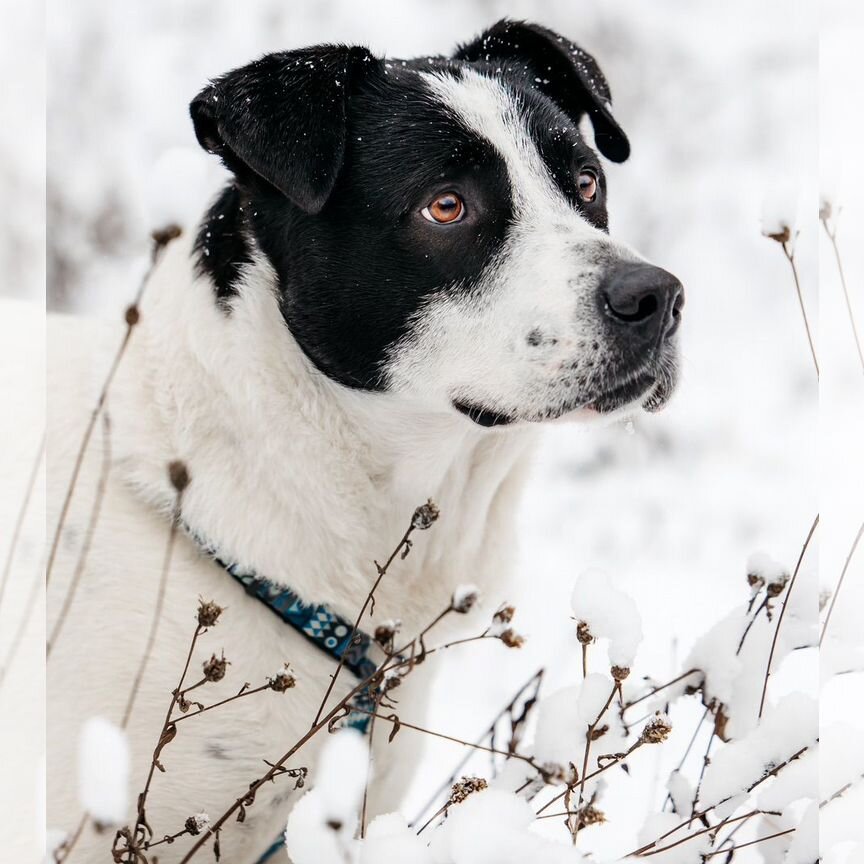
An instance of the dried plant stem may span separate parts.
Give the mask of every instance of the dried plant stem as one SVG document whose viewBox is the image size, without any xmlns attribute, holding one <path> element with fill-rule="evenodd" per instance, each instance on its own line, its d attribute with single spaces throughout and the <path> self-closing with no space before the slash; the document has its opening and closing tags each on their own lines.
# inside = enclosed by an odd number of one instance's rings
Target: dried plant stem
<svg viewBox="0 0 864 864">
<path fill-rule="evenodd" d="M 792 272 L 803 321 L 816 373 L 818 379 L 820 372 L 817 357 L 801 289 L 798 271 L 795 261 L 794 251 L 790 246 L 788 242 L 782 242 L 782 249 L 790 265 Z"/>
<path fill-rule="evenodd" d="M 183 491 L 179 489 L 176 494 L 168 540 L 166 544 L 155 607 L 152 615 L 145 648 L 138 667 L 128 696 L 121 723 L 122 728 L 126 728 L 132 713 L 135 702 L 148 664 L 155 644 L 159 623 L 162 617 L 168 577 L 180 519 Z"/>
<path fill-rule="evenodd" d="M 580 774 L 578 802 L 577 803 L 577 812 L 581 811 L 584 799 L 584 792 L 588 767 L 589 755 L 593 735 L 598 725 L 610 706 L 616 694 L 620 689 L 620 683 L 615 681 L 609 696 L 594 722 L 589 725 L 586 733 L 586 737 L 582 767 Z M 578 818 L 572 830 L 572 835 L 574 846 L 577 840 L 580 824 Z"/>
<path fill-rule="evenodd" d="M 133 840 L 137 840 L 139 832 L 149 828 L 146 819 L 146 802 L 163 743 L 172 724 L 171 717 L 183 686 L 198 639 L 206 629 L 199 623 L 194 631 L 187 654 L 184 666 L 177 686 L 173 692 L 152 757 L 144 787 L 138 797 L 136 822 L 132 835 Z M 134 851 L 130 850 L 129 862 L 134 861 Z"/>
<path fill-rule="evenodd" d="M 640 856 L 647 857 L 663 853 L 682 844 L 690 841 L 700 836 L 713 832 L 726 825 L 750 818 L 764 811 L 755 810 L 737 817 L 730 817 L 722 821 L 718 826 L 707 826 L 672 843 L 659 847 L 656 844 L 669 835 L 664 835 L 653 843 L 645 846 L 640 849 L 630 853 L 625 857 L 636 856 Z M 670 833 L 679 830 L 676 828 Z"/>
<path fill-rule="evenodd" d="M 173 721 L 175 725 L 181 722 L 227 704 L 265 690 L 273 689 L 269 682 L 254 688 L 242 690 L 233 696 L 224 699 L 212 704 L 178 717 Z M 194 688 L 187 688 L 190 690 Z"/>
<path fill-rule="evenodd" d="M 524 722 L 531 709 L 537 700 L 545 669 L 541 668 L 524 684 L 517 691 L 510 701 L 495 716 L 482 735 L 471 746 L 478 748 L 489 738 L 490 746 L 494 748 L 495 731 L 498 724 L 506 715 L 511 717 L 511 727 L 515 732 L 520 722 Z M 443 784 L 438 787 L 427 803 L 412 821 L 410 825 L 415 825 L 420 821 L 424 814 L 430 810 L 441 794 L 450 788 L 472 757 L 473 753 L 469 751 L 460 761 Z M 533 687 L 533 694 L 527 699 L 520 718 L 514 718 L 513 713 L 522 696 Z M 512 740 L 508 755 L 516 750 Z M 534 780 L 528 780 L 523 788 L 527 788 Z"/>
<path fill-rule="evenodd" d="M 365 838 L 367 819 L 369 784 L 373 762 L 373 749 L 376 721 L 379 717 L 378 713 L 384 693 L 378 692 L 375 697 L 374 704 L 375 710 L 371 712 L 362 712 L 371 715 L 368 744 L 368 760 L 366 780 L 364 788 L 360 822 L 360 839 Z"/>
<path fill-rule="evenodd" d="M 820 215 L 821 221 L 826 234 L 830 240 L 834 254 L 850 323 L 861 367 L 864 373 L 864 353 L 856 323 L 838 245 L 836 238 L 836 226 L 833 231 L 829 228 L 827 215 Z"/>
<path fill-rule="evenodd" d="M 408 729 L 467 747 L 473 750 L 523 761 L 539 773 L 543 773 L 542 766 L 537 765 L 533 758 L 524 754 L 507 751 L 468 741 L 403 721 L 395 715 L 384 715 L 353 705 L 348 705 L 348 709 L 370 716 L 373 720 L 378 719 L 391 723 L 400 729 Z"/>
<path fill-rule="evenodd" d="M 625 711 L 634 706 L 654 696 L 665 689 L 674 685 L 694 674 L 698 674 L 702 671 L 694 668 L 687 671 L 667 682 L 654 688 L 649 692 L 638 698 L 630 701 L 623 705 L 622 710 Z"/>
<path fill-rule="evenodd" d="M 69 839 L 64 841 L 55 851 L 52 859 L 59 864 L 67 860 L 81 836 L 88 820 L 88 816 L 85 812 L 81 817 L 75 830 Z"/>
<path fill-rule="evenodd" d="M 682 829 L 687 827 L 695 821 L 703 818 L 714 809 L 734 797 L 730 796 L 713 805 L 695 813 L 685 820 L 647 844 L 629 853 L 625 857 L 644 854 L 649 850 L 655 849 L 660 842 Z M 777 775 L 787 766 L 808 751 L 809 747 L 806 746 L 800 749 L 785 761 L 777 765 L 770 771 L 766 773 L 747 787 L 744 791 L 749 794 L 768 779 Z M 729 818 L 716 825 L 699 832 L 715 831 L 732 822 L 745 818 L 745 816 Z M 756 810 L 744 815 L 748 818 L 766 811 Z M 694 834 L 689 836 L 685 840 L 698 835 Z M 666 846 L 661 851 L 672 847 Z"/>
<path fill-rule="evenodd" d="M 0 609 L 2 605 L 7 584 L 14 561 L 15 555 L 38 476 L 40 467 L 45 453 L 46 436 L 43 432 L 38 450 L 30 471 L 21 505 L 17 515 L 0 578 Z"/>
<path fill-rule="evenodd" d="M 416 529 L 413 519 L 412 522 L 382 567 L 376 563 L 377 576 L 370 590 L 354 623 L 348 645 L 352 645 L 357 636 L 361 622 L 367 610 L 371 605 L 374 610 L 374 594 L 396 557 L 404 552 L 405 556 L 410 548 L 410 537 Z M 319 722 L 341 671 L 345 663 L 345 653 L 343 653 L 331 678 L 324 696 L 316 713 L 312 726 L 316 726 Z"/>
<path fill-rule="evenodd" d="M 92 411 L 76 454 L 72 472 L 65 494 L 51 544 L 46 567 L 46 585 L 50 581 L 61 537 L 78 482 L 84 459 L 98 419 L 103 410 L 109 392 L 126 351 L 134 329 L 140 319 L 139 307 L 145 290 L 165 247 L 182 232 L 177 226 L 169 226 L 153 234 L 154 244 L 150 263 L 140 283 L 132 304 L 127 308 L 125 316 L 127 329 L 114 357 L 97 399 L 96 405 Z"/>
<path fill-rule="evenodd" d="M 795 832 L 796 828 L 791 828 L 750 841 L 733 847 L 735 851 L 765 842 L 769 840 L 788 835 Z M 704 855 L 706 859 L 722 853 L 725 851 L 732 852 L 732 850 L 723 850 L 719 849 L 708 853 Z"/>
<path fill-rule="evenodd" d="M 46 659 L 50 659 L 53 648 L 67 619 L 83 575 L 92 545 L 106 491 L 112 461 L 110 416 L 105 411 L 102 415 L 103 425 L 103 455 L 99 478 L 95 497 L 92 504 L 84 539 L 71 580 L 62 602 L 61 607 L 46 645 Z M 46 585 L 48 575 L 46 571 Z"/>
<path fill-rule="evenodd" d="M 1 687 L 23 641 L 26 630 L 37 604 L 40 591 L 44 584 L 42 577 L 44 558 L 38 569 L 33 575 L 32 580 L 16 630 L 4 660 L 0 668 L 0 687 Z"/>
<path fill-rule="evenodd" d="M 825 618 L 819 640 L 819 647 L 821 648 L 836 604 L 837 598 L 843 585 L 847 571 L 861 539 L 864 534 L 864 522 L 862 522 L 847 556 L 836 587 L 833 593 Z"/>
<path fill-rule="evenodd" d="M 786 590 L 786 596 L 781 608 L 773 637 L 766 667 L 760 702 L 758 717 L 760 721 L 763 715 L 771 669 L 778 639 L 784 616 L 798 575 L 809 545 L 819 524 L 819 514 L 817 514 L 812 524 L 801 550 L 790 581 Z"/>
</svg>

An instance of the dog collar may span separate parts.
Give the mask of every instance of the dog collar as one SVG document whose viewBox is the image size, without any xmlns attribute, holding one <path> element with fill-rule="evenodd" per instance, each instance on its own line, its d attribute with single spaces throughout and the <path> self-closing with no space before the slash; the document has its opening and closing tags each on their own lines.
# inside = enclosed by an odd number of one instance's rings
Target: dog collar
<svg viewBox="0 0 864 864">
<path fill-rule="evenodd" d="M 248 594 L 258 600 L 290 626 L 335 660 L 343 662 L 344 667 L 361 680 L 371 677 L 379 666 L 369 655 L 374 641 L 368 634 L 358 629 L 352 640 L 354 625 L 323 604 L 306 603 L 292 590 L 275 583 L 246 568 L 221 556 L 216 548 L 191 529 L 188 525 L 184 525 L 186 531 L 200 549 L 242 585 Z M 366 735 L 371 718 L 369 713 L 353 711 L 345 719 L 342 725 L 351 727 Z M 366 688 L 356 695 L 352 701 L 367 711 L 374 711 L 375 701 L 373 690 Z"/>
</svg>

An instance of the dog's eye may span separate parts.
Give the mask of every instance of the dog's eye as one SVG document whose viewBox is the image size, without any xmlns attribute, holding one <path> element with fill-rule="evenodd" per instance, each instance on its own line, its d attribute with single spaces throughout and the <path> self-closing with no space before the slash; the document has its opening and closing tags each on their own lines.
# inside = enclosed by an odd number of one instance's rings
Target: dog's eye
<svg viewBox="0 0 864 864">
<path fill-rule="evenodd" d="M 426 220 L 439 224 L 448 224 L 460 221 L 464 217 L 465 209 L 464 202 L 457 194 L 449 192 L 438 196 L 424 208 L 421 212 Z"/>
<path fill-rule="evenodd" d="M 578 175 L 578 186 L 580 198 L 587 203 L 593 202 L 596 198 L 598 189 L 598 183 L 596 175 L 592 172 L 584 171 Z"/>
</svg>

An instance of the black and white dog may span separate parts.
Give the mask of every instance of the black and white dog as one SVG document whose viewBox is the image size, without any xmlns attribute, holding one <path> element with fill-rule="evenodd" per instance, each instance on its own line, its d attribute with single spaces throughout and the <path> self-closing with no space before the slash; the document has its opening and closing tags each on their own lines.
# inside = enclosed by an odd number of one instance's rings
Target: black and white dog
<svg viewBox="0 0 864 864">
<path fill-rule="evenodd" d="M 165 465 L 182 459 L 192 480 L 182 500 L 182 519 L 192 536 L 178 538 L 153 651 L 128 726 L 134 751 L 130 789 L 139 790 L 191 636 L 199 594 L 228 607 L 220 626 L 202 638 L 200 661 L 223 649 L 231 665 L 224 681 L 195 691 L 205 703 L 233 694 L 243 682 L 260 683 L 289 661 L 300 683 L 287 694 L 264 693 L 180 724 L 153 783 L 146 813 L 157 834 L 176 832 L 197 810 L 217 814 L 308 728 L 335 666 L 334 659 L 268 610 L 199 548 L 206 544 L 224 560 L 352 621 L 376 575 L 372 562 L 391 551 L 416 506 L 431 496 L 442 516 L 382 583 L 371 624 L 397 618 L 409 637 L 445 606 L 456 583 L 475 582 L 493 604 L 507 596 L 502 577 L 513 558 L 513 517 L 533 441 L 543 420 L 586 421 L 632 408 L 659 409 L 673 390 L 683 293 L 678 281 L 611 238 L 607 231 L 607 190 L 601 159 L 583 135 L 588 118 L 599 153 L 616 162 L 628 158 L 629 142 L 611 113 L 609 87 L 594 58 L 566 39 L 537 25 L 503 20 L 453 55 L 404 61 L 379 59 L 363 48 L 329 45 L 269 55 L 212 82 L 190 104 L 200 145 L 220 157 L 234 175 L 199 228 L 168 245 L 148 287 L 141 314 L 108 401 L 111 468 L 101 515 L 80 585 L 50 661 L 51 825 L 72 830 L 80 817 L 74 784 L 74 740 L 84 718 L 98 713 L 120 722 L 157 599 L 167 521 L 176 498 Z M 57 517 L 97 375 L 100 338 L 76 321 L 56 323 L 52 407 L 64 420 L 52 424 L 50 488 Z M 261 789 L 243 824 L 230 823 L 220 837 L 225 861 L 254 863 L 285 826 L 292 784 L 278 781 Z M 394 809 L 416 764 L 418 737 L 403 733 L 390 745 L 377 735 L 372 812 Z M 49 627 L 66 597 L 90 511 L 83 503 L 73 509 L 51 585 Z M 425 683 L 410 677 L 399 700 L 402 720 L 422 724 Z M 86 831 L 70 860 L 106 861 L 106 836 Z M 79 488 L 95 488 L 101 459 L 90 456 Z M 162 846 L 159 862 L 179 860 L 187 844 Z M 316 742 L 297 763 L 314 767 Z M 345 674 L 336 693 L 352 685 Z"/>
</svg>

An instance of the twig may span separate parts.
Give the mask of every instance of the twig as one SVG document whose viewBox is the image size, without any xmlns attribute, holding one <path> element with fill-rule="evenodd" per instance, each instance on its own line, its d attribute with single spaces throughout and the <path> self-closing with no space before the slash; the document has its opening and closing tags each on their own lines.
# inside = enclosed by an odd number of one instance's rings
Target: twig
<svg viewBox="0 0 864 864">
<path fill-rule="evenodd" d="M 377 576 L 366 598 L 356 619 L 348 642 L 349 646 L 353 644 L 357 636 L 361 622 L 367 610 L 371 605 L 374 611 L 374 594 L 396 557 L 401 554 L 404 559 L 411 548 L 411 535 L 424 524 L 422 520 L 418 515 L 423 508 L 418 508 L 414 514 L 408 528 L 397 545 L 388 558 L 383 566 L 376 564 Z M 337 667 L 331 678 L 328 686 L 311 726 L 317 726 L 340 673 L 345 663 L 345 656 L 347 652 L 343 652 L 339 659 Z M 431 521 L 437 519 L 437 510 L 430 500 L 424 507 L 433 515 Z"/>
<path fill-rule="evenodd" d="M 84 540 L 78 556 L 71 580 L 62 602 L 61 607 L 46 645 L 46 658 L 49 659 L 70 611 L 86 566 L 104 500 L 112 461 L 111 440 L 111 428 L 109 415 L 106 411 L 102 416 L 103 422 L 103 458 L 95 497 L 92 504 Z M 48 575 L 46 571 L 46 586 L 48 581 Z"/>
<path fill-rule="evenodd" d="M 409 729 L 443 740 L 449 741 L 478 751 L 523 761 L 539 773 L 545 773 L 542 766 L 537 765 L 533 758 L 524 754 L 502 750 L 497 748 L 475 743 L 403 721 L 396 715 L 384 715 L 349 703 L 347 707 L 353 712 L 355 711 L 380 720 L 386 721 L 401 729 Z"/>
<path fill-rule="evenodd" d="M 544 669 L 540 668 L 525 684 L 520 687 L 507 705 L 502 708 L 487 727 L 485 732 L 472 745 L 479 748 L 488 737 L 490 741 L 490 747 L 494 747 L 495 731 L 499 722 L 505 717 L 512 714 L 523 695 L 533 686 L 533 694 L 527 699 L 520 721 L 514 721 L 524 723 L 531 708 L 536 702 L 544 673 Z M 437 788 L 426 804 L 411 822 L 412 826 L 417 824 L 426 812 L 430 809 L 441 794 L 449 788 L 463 770 L 473 754 L 469 751 L 450 774 L 447 780 Z M 525 784 L 525 788 L 534 781 L 530 780 Z M 507 754 L 513 751 L 511 747 Z"/>
<path fill-rule="evenodd" d="M 241 692 L 212 704 L 198 709 L 175 718 L 173 722 L 175 725 L 183 721 L 199 715 L 216 708 L 237 700 L 265 690 L 272 689 L 272 685 L 268 682 L 255 688 L 241 690 Z"/>
<path fill-rule="evenodd" d="M 39 448 L 31 468 L 21 506 L 18 512 L 0 579 L 0 607 L 1 609 L 8 580 L 14 561 L 16 551 L 37 479 L 44 454 L 46 442 L 46 434 L 43 432 Z"/>
<path fill-rule="evenodd" d="M 622 709 L 624 711 L 652 697 L 663 690 L 685 679 L 694 674 L 699 674 L 701 670 L 693 668 L 662 685 L 655 687 L 651 691 L 636 699 L 630 701 L 625 704 Z"/>
<path fill-rule="evenodd" d="M 733 849 L 737 850 L 762 843 L 772 839 L 788 835 L 795 832 L 796 828 L 791 828 L 744 843 L 734 846 Z M 723 854 L 724 851 L 731 852 L 732 850 L 725 850 L 719 849 L 705 854 L 704 858 L 709 858 L 719 854 Z"/>
<path fill-rule="evenodd" d="M 675 771 L 680 772 L 694 746 L 703 725 L 712 710 L 707 706 L 697 725 L 685 751 Z M 671 793 L 667 792 L 666 800 L 664 798 L 663 810 L 665 811 L 666 806 L 673 801 Z M 712 737 L 714 733 L 712 729 Z"/>
<path fill-rule="evenodd" d="M 758 717 L 761 721 L 763 714 L 771 668 L 776 647 L 785 612 L 788 606 L 792 591 L 802 563 L 812 538 L 819 523 L 819 513 L 814 520 L 803 545 L 792 576 L 786 591 L 786 596 L 782 605 L 773 637 L 767 663 L 761 696 Z"/>
<path fill-rule="evenodd" d="M 809 345 L 817 376 L 819 378 L 819 367 L 806 310 L 804 303 L 795 259 L 794 250 L 790 249 L 788 241 L 781 244 L 784 253 L 791 266 L 798 299 Z"/>
<path fill-rule="evenodd" d="M 178 226 L 169 226 L 152 234 L 154 243 L 150 264 L 143 277 L 132 303 L 125 312 L 126 331 L 112 362 L 99 394 L 96 405 L 91 413 L 76 455 L 72 473 L 64 498 L 53 537 L 46 567 L 46 586 L 50 581 L 61 535 L 66 521 L 82 468 L 85 455 L 97 421 L 105 405 L 109 391 L 125 353 L 133 331 L 140 319 L 140 306 L 144 292 L 165 247 L 182 232 Z"/>
<path fill-rule="evenodd" d="M 53 859 L 56 864 L 61 864 L 68 858 L 81 836 L 88 820 L 88 816 L 85 812 L 81 817 L 76 828 L 71 837 L 64 841 L 54 852 Z"/>
<path fill-rule="evenodd" d="M 832 595 L 831 601 L 824 621 L 819 641 L 819 648 L 822 646 L 835 605 L 849 567 L 858 545 L 864 533 L 864 522 L 862 522 L 847 556 L 836 587 Z"/>
<path fill-rule="evenodd" d="M 828 224 L 829 212 L 820 211 L 820 220 L 831 243 L 833 250 L 841 283 L 850 323 L 861 367 L 864 373 L 864 353 L 858 331 L 843 268 L 838 245 L 836 239 L 837 229 L 830 230 Z"/>
<path fill-rule="evenodd" d="M 146 646 L 137 670 L 128 696 L 121 723 L 122 728 L 126 728 L 131 715 L 138 692 L 153 650 L 164 604 L 168 576 L 170 571 L 171 562 L 180 520 L 184 488 L 177 488 L 168 540 L 166 544 L 157 595 L 156 604 L 151 619 Z"/>
</svg>

